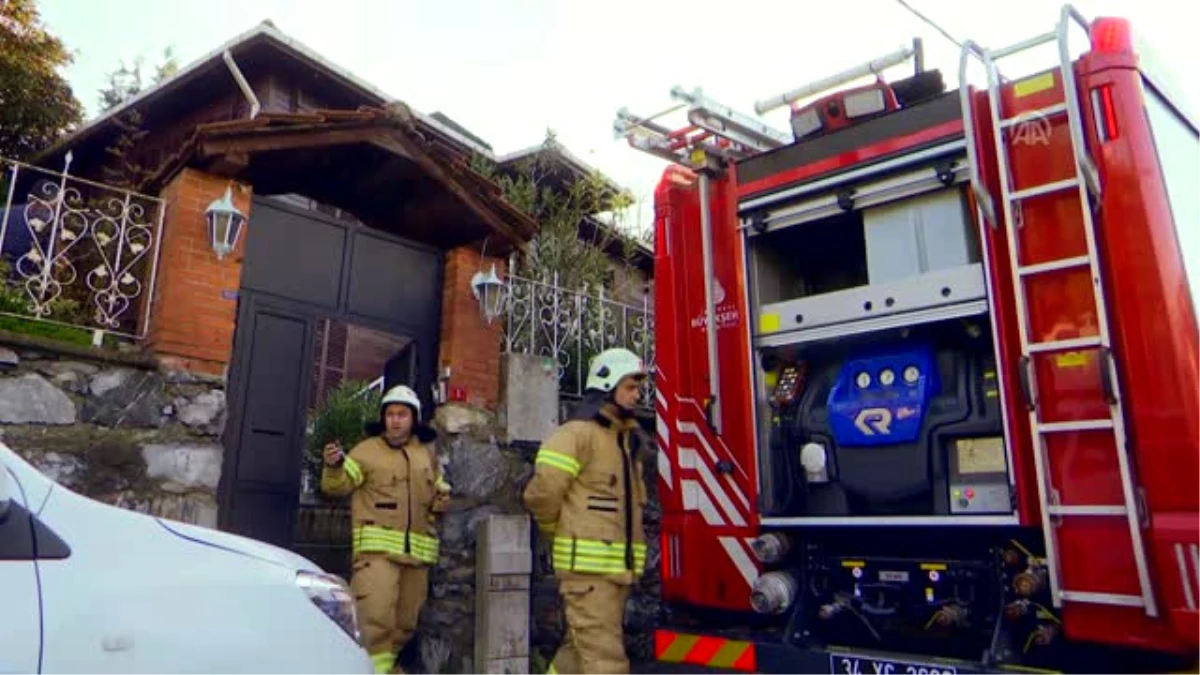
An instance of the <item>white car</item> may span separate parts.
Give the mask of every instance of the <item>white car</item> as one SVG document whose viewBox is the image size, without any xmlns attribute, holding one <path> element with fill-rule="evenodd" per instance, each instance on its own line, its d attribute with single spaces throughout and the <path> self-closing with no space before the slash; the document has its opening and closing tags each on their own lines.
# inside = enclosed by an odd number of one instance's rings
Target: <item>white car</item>
<svg viewBox="0 0 1200 675">
<path fill-rule="evenodd" d="M 0 442 L 0 673 L 283 672 L 372 673 L 372 662 L 362 646 L 353 595 L 342 579 L 325 573 L 301 556 L 254 540 L 105 505 L 59 486 Z"/>
</svg>

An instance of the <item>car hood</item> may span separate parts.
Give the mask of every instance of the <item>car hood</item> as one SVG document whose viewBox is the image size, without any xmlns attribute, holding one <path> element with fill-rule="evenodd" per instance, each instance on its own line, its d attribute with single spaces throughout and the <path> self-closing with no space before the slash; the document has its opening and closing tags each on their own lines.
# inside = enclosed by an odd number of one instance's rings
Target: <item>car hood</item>
<svg viewBox="0 0 1200 675">
<path fill-rule="evenodd" d="M 321 572 L 319 567 L 304 557 L 282 548 L 245 537 L 163 518 L 155 518 L 159 523 L 171 533 L 181 538 L 198 544 L 216 547 L 293 569 Z"/>
</svg>

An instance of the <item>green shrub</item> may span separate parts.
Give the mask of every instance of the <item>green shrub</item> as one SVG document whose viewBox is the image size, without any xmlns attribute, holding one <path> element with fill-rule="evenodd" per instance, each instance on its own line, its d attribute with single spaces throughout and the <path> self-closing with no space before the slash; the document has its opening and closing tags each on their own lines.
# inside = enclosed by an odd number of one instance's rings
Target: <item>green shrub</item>
<svg viewBox="0 0 1200 675">
<path fill-rule="evenodd" d="M 347 379 L 329 392 L 324 402 L 310 413 L 309 432 L 306 439 L 306 461 L 319 477 L 324 446 L 336 440 L 347 453 L 366 436 L 365 424 L 378 418 L 381 393 L 376 390 L 363 392 L 369 383 Z"/>
</svg>

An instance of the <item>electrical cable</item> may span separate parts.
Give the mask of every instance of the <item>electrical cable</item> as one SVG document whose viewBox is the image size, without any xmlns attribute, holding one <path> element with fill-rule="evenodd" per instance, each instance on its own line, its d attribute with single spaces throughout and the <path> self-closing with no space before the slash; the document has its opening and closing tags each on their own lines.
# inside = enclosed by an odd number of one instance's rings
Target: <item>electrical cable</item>
<svg viewBox="0 0 1200 675">
<path fill-rule="evenodd" d="M 957 40 L 938 24 L 914 8 L 905 0 L 895 0 L 902 6 L 931 27 L 938 31 L 941 35 L 954 44 L 961 50 L 963 47 L 962 43 Z"/>
</svg>

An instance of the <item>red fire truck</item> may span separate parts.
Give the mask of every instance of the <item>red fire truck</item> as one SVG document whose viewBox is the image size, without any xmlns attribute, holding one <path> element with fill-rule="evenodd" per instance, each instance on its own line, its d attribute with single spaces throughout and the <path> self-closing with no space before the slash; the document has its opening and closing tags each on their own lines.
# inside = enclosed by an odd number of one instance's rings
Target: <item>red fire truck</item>
<svg viewBox="0 0 1200 675">
<path fill-rule="evenodd" d="M 670 617 L 656 638 L 659 662 L 759 672 L 908 673 L 1009 672 L 1153 672 L 1196 667 L 1200 581 L 1197 288 L 1195 233 L 1200 223 L 1197 124 L 1178 104 L 1122 18 L 1086 19 L 1067 5 L 1055 30 L 1001 50 L 963 44 L 957 90 L 948 90 L 939 71 L 924 68 L 921 43 L 756 105 L 756 112 L 791 106 L 787 134 L 694 91 L 673 90 L 689 121 L 681 130 L 621 110 L 614 127 L 633 147 L 671 160 L 656 191 L 656 391 L 662 586 Z M 997 62 L 1042 45 L 1059 48 L 1055 66 L 1017 81 L 1004 77 Z M 886 82 L 880 73 L 912 59 L 914 75 Z M 875 83 L 848 86 L 875 73 Z"/>
</svg>

